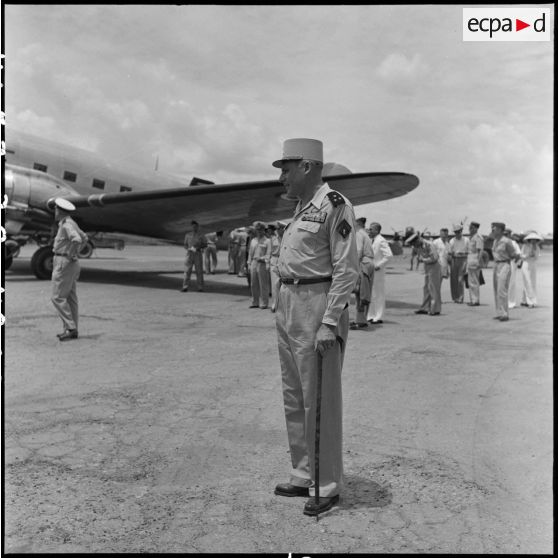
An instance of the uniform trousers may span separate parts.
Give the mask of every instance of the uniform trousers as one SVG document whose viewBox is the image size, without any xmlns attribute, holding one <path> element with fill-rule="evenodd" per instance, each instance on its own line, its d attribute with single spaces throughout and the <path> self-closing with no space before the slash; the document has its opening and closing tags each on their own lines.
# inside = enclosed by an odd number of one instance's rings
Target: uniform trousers
<svg viewBox="0 0 558 558">
<path fill-rule="evenodd" d="M 252 305 L 268 306 L 270 286 L 269 281 L 269 270 L 268 270 L 265 262 L 263 262 L 252 260 L 250 267 L 250 284 L 252 296 Z"/>
<path fill-rule="evenodd" d="M 523 280 L 523 289 L 521 301 L 523 304 L 532 305 L 537 305 L 536 290 L 536 259 L 525 259 L 520 270 Z"/>
<path fill-rule="evenodd" d="M 279 356 L 281 368 L 284 406 L 292 468 L 289 482 L 297 486 L 310 486 L 310 494 L 314 496 L 314 471 L 316 412 L 316 392 L 318 368 L 318 354 L 315 348 L 315 340 L 327 303 L 327 293 L 331 284 L 326 282 L 308 285 L 281 285 L 278 295 L 276 318 Z M 319 484 L 321 497 L 331 497 L 340 493 L 343 483 L 342 444 L 342 397 L 341 374 L 349 323 L 349 312 L 347 307 L 342 311 L 335 333 L 339 341 L 324 353 L 322 361 L 322 390 L 320 431 Z"/>
<path fill-rule="evenodd" d="M 497 315 L 503 317 L 508 317 L 509 289 L 511 274 L 511 267 L 510 262 L 495 262 L 493 273 L 493 281 L 495 304 Z"/>
<path fill-rule="evenodd" d="M 278 292 L 281 284 L 280 281 L 280 276 L 278 271 L 277 262 L 278 258 L 273 256 L 272 255 L 270 262 L 270 273 L 271 295 L 271 301 L 272 309 L 276 309 Z"/>
<path fill-rule="evenodd" d="M 386 302 L 385 297 L 385 270 L 383 267 L 374 271 L 374 278 L 372 287 L 371 300 L 367 315 L 367 320 L 383 320 Z"/>
<path fill-rule="evenodd" d="M 360 263 L 360 272 L 355 289 L 356 315 L 355 320 L 357 324 L 366 324 L 367 320 L 367 315 L 370 305 L 375 273 L 373 261 L 365 257 Z"/>
<path fill-rule="evenodd" d="M 72 261 L 65 257 L 55 255 L 53 261 L 52 286 L 52 295 L 51 300 L 57 311 L 62 321 L 65 330 L 73 330 L 78 328 L 79 308 L 77 294 L 77 282 L 80 272 L 80 266 L 78 261 Z"/>
<path fill-rule="evenodd" d="M 433 263 L 424 263 L 425 274 L 425 278 L 423 290 L 423 301 L 420 310 L 424 310 L 430 313 L 441 312 L 441 286 L 442 278 L 441 267 L 438 261 Z"/>
<path fill-rule="evenodd" d="M 466 269 L 467 258 L 466 257 L 453 257 L 451 261 L 450 272 L 450 289 L 453 302 L 463 302 L 465 286 L 464 283 L 464 276 Z"/>
<path fill-rule="evenodd" d="M 207 244 L 209 245 L 205 249 L 204 253 L 205 267 L 206 273 L 210 273 L 215 271 L 217 264 L 217 250 L 216 245 L 211 245 Z"/>
<path fill-rule="evenodd" d="M 198 288 L 203 288 L 204 284 L 203 271 L 202 256 L 202 252 L 197 250 L 195 251 L 187 250 L 185 262 L 185 269 L 183 281 L 183 288 L 189 288 L 190 278 L 192 273 L 192 269 L 195 268 L 197 283 Z"/>
<path fill-rule="evenodd" d="M 510 264 L 510 279 L 508 293 L 508 307 L 513 308 L 519 305 L 521 300 L 523 296 L 523 279 L 522 268 L 518 270 L 516 261 L 512 261 Z"/>
<path fill-rule="evenodd" d="M 247 270 L 249 274 L 251 272 L 245 268 L 246 266 L 247 255 L 246 252 L 246 245 L 239 245 L 239 250 L 237 260 L 237 264 L 238 276 L 245 277 Z"/>
<path fill-rule="evenodd" d="M 467 270 L 468 281 L 470 302 L 473 304 L 480 304 L 480 275 L 481 269 L 480 267 L 474 268 L 468 267 Z"/>
<path fill-rule="evenodd" d="M 229 270 L 229 274 L 237 274 L 239 270 L 238 269 L 238 259 L 239 247 L 238 243 L 232 243 L 229 245 L 228 260 Z"/>
</svg>

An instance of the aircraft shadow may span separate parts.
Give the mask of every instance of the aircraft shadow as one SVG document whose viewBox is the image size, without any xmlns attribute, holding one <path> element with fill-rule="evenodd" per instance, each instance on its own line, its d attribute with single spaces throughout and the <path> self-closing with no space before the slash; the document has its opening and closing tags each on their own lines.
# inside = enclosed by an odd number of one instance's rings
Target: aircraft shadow
<svg viewBox="0 0 558 558">
<path fill-rule="evenodd" d="M 182 273 L 177 273 L 177 277 L 167 277 L 168 271 L 124 271 L 89 269 L 81 269 L 79 283 L 108 284 L 115 284 L 129 286 L 145 287 L 149 288 L 167 290 L 174 290 L 179 291 L 182 286 L 182 282 L 183 278 Z M 210 276 L 204 275 L 204 292 L 209 293 L 214 293 L 229 294 L 243 296 L 249 296 L 250 292 L 246 280 L 239 279 L 239 284 L 212 281 Z M 190 283 L 190 292 L 197 292 L 197 288 L 194 273 Z"/>
<path fill-rule="evenodd" d="M 418 301 L 414 304 L 401 301 L 391 300 L 387 300 L 386 303 L 386 308 L 390 308 L 411 309 L 417 309 L 420 305 L 420 301 Z"/>
</svg>

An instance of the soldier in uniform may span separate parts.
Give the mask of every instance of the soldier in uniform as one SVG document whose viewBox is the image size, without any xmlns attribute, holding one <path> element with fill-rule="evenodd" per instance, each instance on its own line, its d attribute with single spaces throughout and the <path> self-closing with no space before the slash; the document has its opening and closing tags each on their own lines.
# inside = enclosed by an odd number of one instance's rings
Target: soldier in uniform
<svg viewBox="0 0 558 558">
<path fill-rule="evenodd" d="M 520 252 L 513 244 L 512 240 L 504 236 L 505 224 L 500 222 L 494 222 L 492 225 L 492 234 L 494 241 L 492 249 L 494 260 L 493 283 L 496 310 L 497 314 L 494 318 L 503 321 L 509 321 L 509 288 L 511 276 L 511 261 L 517 262 L 517 268 L 520 269 L 522 265 L 522 261 Z"/>
<path fill-rule="evenodd" d="M 78 330 L 79 308 L 77 294 L 77 282 L 80 272 L 80 267 L 78 259 L 78 253 L 83 243 L 87 241 L 87 236 L 77 225 L 70 215 L 76 208 L 71 202 L 58 197 L 55 201 L 55 220 L 58 224 L 58 229 L 54 240 L 53 249 L 54 254 L 52 280 L 52 295 L 51 300 L 57 311 L 63 323 L 64 331 L 57 335 L 61 342 L 78 338 Z"/>
<path fill-rule="evenodd" d="M 371 299 L 374 280 L 374 253 L 371 240 L 365 229 L 366 217 L 361 217 L 356 220 L 356 235 L 357 251 L 359 263 L 359 277 L 356 284 L 355 289 L 356 314 L 355 321 L 350 323 L 350 329 L 355 329 L 368 328 L 367 314 Z"/>
<path fill-rule="evenodd" d="M 203 291 L 204 284 L 203 271 L 203 251 L 207 246 L 207 240 L 205 236 L 199 232 L 199 223 L 194 220 L 191 222 L 193 230 L 185 234 L 184 247 L 186 251 L 185 269 L 184 274 L 182 292 L 187 292 L 193 267 L 195 267 L 197 281 L 198 291 Z"/>
<path fill-rule="evenodd" d="M 286 188 L 288 196 L 300 199 L 291 222 L 284 231 L 278 263 L 281 285 L 277 299 L 276 321 L 285 413 L 292 468 L 289 482 L 276 485 L 275 494 L 283 496 L 314 496 L 314 486 L 317 380 L 320 363 L 323 374 L 321 397 L 319 503 L 312 497 L 306 502 L 303 512 L 307 515 L 316 515 L 329 509 L 338 501 L 343 482 L 342 443 L 342 404 L 341 373 L 349 326 L 349 300 L 359 273 L 354 211 L 347 199 L 322 182 L 323 148 L 321 140 L 296 138 L 284 141 L 282 158 L 272 164 L 282 172 L 279 179 Z"/>
<path fill-rule="evenodd" d="M 217 244 L 218 240 L 222 237 L 223 231 L 217 231 L 206 234 L 207 246 L 204 252 L 204 256 L 205 270 L 207 274 L 214 274 L 217 266 Z"/>
<path fill-rule="evenodd" d="M 233 229 L 229 234 L 228 258 L 228 262 L 229 268 L 228 273 L 236 275 L 238 272 L 238 264 L 239 242 L 239 235 L 237 229 Z"/>
<path fill-rule="evenodd" d="M 423 292 L 423 302 L 419 309 L 415 311 L 415 314 L 428 314 L 432 316 L 440 315 L 441 309 L 441 287 L 442 277 L 438 251 L 431 241 L 421 238 L 418 232 L 407 239 L 406 243 L 416 248 L 418 256 L 418 261 L 424 263 L 425 277 Z"/>
<path fill-rule="evenodd" d="M 449 241 L 448 260 L 450 267 L 450 289 L 453 302 L 458 303 L 463 303 L 465 286 L 464 277 L 466 269 L 468 250 L 468 239 L 462 236 L 463 228 L 463 224 L 454 224 L 453 229 L 455 236 Z"/>
<path fill-rule="evenodd" d="M 470 302 L 467 304 L 470 306 L 480 306 L 480 294 L 481 276 L 482 272 L 481 267 L 481 255 L 484 245 L 484 239 L 478 232 L 480 225 L 478 222 L 472 221 L 469 225 L 469 239 L 468 243 L 467 270 Z"/>
<path fill-rule="evenodd" d="M 250 276 L 250 284 L 252 297 L 252 301 L 249 308 L 256 308 L 267 309 L 269 302 L 270 281 L 269 276 L 269 266 L 271 254 L 271 241 L 265 234 L 265 223 L 258 221 L 253 224 L 255 231 L 255 237 L 251 239 L 247 261 L 247 265 Z"/>
</svg>

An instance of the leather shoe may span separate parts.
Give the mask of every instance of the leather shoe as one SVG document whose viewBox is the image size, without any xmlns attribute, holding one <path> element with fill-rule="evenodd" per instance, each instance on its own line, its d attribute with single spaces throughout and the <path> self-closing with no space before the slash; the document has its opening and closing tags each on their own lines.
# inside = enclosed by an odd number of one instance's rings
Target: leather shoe
<svg viewBox="0 0 558 558">
<path fill-rule="evenodd" d="M 274 493 L 277 495 L 289 497 L 299 497 L 297 496 L 308 497 L 309 495 L 309 491 L 308 487 L 302 487 L 293 485 L 289 483 L 278 484 L 275 488 Z"/>
<path fill-rule="evenodd" d="M 480 306 L 480 303 L 472 303 L 470 302 L 466 304 L 469 306 Z"/>
<path fill-rule="evenodd" d="M 440 312 L 430 312 L 429 315 L 433 316 L 440 315 Z"/>
<path fill-rule="evenodd" d="M 413 313 L 418 314 L 426 314 L 424 315 L 428 314 L 428 312 L 424 310 L 417 310 Z"/>
<path fill-rule="evenodd" d="M 61 341 L 65 341 L 78 338 L 78 333 L 77 329 L 72 329 L 74 330 L 68 330 L 66 331 L 62 334 L 58 335 L 59 340 Z"/>
<path fill-rule="evenodd" d="M 320 497 L 318 503 L 316 503 L 316 499 L 313 497 L 308 500 L 305 504 L 303 512 L 305 515 L 314 516 L 329 510 L 339 501 L 339 494 L 331 497 Z"/>
<path fill-rule="evenodd" d="M 504 322 L 502 321 L 507 321 L 510 319 L 506 316 L 500 316 L 499 319 L 499 321 Z"/>
<path fill-rule="evenodd" d="M 379 324 L 383 324 L 383 320 L 379 319 L 380 320 L 369 320 L 369 323 L 374 324 L 372 325 Z"/>
<path fill-rule="evenodd" d="M 358 323 L 354 322 L 349 325 L 351 330 L 356 330 L 369 327 L 367 323 Z"/>
</svg>

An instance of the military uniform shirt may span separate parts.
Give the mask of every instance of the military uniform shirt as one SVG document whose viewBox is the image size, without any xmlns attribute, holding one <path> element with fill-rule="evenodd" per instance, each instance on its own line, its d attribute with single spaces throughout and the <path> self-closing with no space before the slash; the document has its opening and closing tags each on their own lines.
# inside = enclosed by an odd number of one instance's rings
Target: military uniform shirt
<svg viewBox="0 0 558 558">
<path fill-rule="evenodd" d="M 322 323 L 337 326 L 339 318 L 349 300 L 359 274 L 359 266 L 355 235 L 356 225 L 352 205 L 344 198 L 337 194 L 346 203 L 337 203 L 336 207 L 327 195 L 334 190 L 324 183 L 316 192 L 312 200 L 303 207 L 298 203 L 293 220 L 286 228 L 283 235 L 278 263 L 279 275 L 284 278 L 300 278 L 333 277 L 327 297 L 327 304 Z"/>
<path fill-rule="evenodd" d="M 467 256 L 468 252 L 468 239 L 462 236 L 460 240 L 455 237 L 450 240 L 449 245 L 449 254 L 455 257 L 462 257 Z"/>
<path fill-rule="evenodd" d="M 519 251 L 516 250 L 511 239 L 502 236 L 499 240 L 494 240 L 493 247 L 492 246 L 493 257 L 495 262 L 508 262 L 512 259 L 514 259 L 519 255 Z"/>
<path fill-rule="evenodd" d="M 421 245 L 417 246 L 417 252 L 419 257 L 419 261 L 423 261 L 425 263 L 430 264 L 434 263 L 439 260 L 439 255 L 438 251 L 431 241 L 423 240 Z"/>
<path fill-rule="evenodd" d="M 359 263 L 365 256 L 371 260 L 375 259 L 374 258 L 374 253 L 371 239 L 365 230 L 361 228 L 356 231 L 356 238 L 358 259 Z"/>
<path fill-rule="evenodd" d="M 87 235 L 82 231 L 71 217 L 66 216 L 58 222 L 58 230 L 53 245 L 53 252 L 56 254 L 62 254 L 67 256 L 71 259 L 76 259 L 81 244 L 87 239 Z"/>
</svg>

